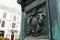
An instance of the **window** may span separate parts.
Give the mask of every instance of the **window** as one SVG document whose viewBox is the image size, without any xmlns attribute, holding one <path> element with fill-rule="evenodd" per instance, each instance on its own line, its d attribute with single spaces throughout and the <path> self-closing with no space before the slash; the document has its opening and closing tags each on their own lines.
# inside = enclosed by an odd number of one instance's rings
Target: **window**
<svg viewBox="0 0 60 40">
<path fill-rule="evenodd" d="M 1 24 L 1 19 L 0 22 Z"/>
<path fill-rule="evenodd" d="M 5 21 L 2 21 L 2 23 L 1 27 L 4 27 L 5 23 Z"/>
<path fill-rule="evenodd" d="M 14 16 L 13 20 L 16 20 L 16 16 Z"/>
<path fill-rule="evenodd" d="M 4 13 L 3 16 L 3 18 L 6 18 L 6 13 Z"/>
<path fill-rule="evenodd" d="M 15 28 L 15 23 L 12 23 L 12 28 Z"/>
<path fill-rule="evenodd" d="M 4 37 L 4 31 L 0 31 L 0 36 Z"/>
</svg>

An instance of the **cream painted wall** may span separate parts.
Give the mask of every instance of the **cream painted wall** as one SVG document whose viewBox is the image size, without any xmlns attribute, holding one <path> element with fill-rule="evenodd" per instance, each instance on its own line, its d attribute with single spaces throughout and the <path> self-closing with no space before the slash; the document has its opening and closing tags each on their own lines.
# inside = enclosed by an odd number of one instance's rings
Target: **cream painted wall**
<svg viewBox="0 0 60 40">
<path fill-rule="evenodd" d="M 16 33 L 17 32 L 14 33 L 15 37 L 15 38 L 19 36 L 20 32 L 21 24 L 21 13 L 17 13 L 9 11 L 4 9 L 0 9 L 0 18 L 1 22 L 3 21 L 5 21 L 5 26 L 3 27 L 1 27 L 1 23 L 0 24 L 0 30 L 1 30 L 5 31 L 4 36 L 5 37 L 11 38 L 11 29 L 19 31 Z M 16 23 L 16 27 L 14 28 L 12 28 L 12 23 Z M 6 18 L 3 18 L 3 14 L 6 13 Z M 13 20 L 13 17 L 16 16 L 16 21 Z"/>
</svg>

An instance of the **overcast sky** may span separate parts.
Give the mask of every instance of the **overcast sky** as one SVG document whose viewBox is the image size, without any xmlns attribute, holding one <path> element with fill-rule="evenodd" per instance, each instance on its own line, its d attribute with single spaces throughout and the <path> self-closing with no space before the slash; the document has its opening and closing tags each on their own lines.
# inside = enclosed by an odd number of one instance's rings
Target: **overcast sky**
<svg viewBox="0 0 60 40">
<path fill-rule="evenodd" d="M 17 2 L 17 0 L 0 0 L 0 6 L 2 4 L 9 7 L 16 8 L 19 10 L 21 9 L 21 4 L 20 6 Z"/>
</svg>

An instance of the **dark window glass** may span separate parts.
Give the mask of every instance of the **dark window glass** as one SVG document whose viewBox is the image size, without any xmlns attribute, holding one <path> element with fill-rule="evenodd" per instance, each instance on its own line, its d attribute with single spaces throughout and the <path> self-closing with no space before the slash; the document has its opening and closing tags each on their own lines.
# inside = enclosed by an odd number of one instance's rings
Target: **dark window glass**
<svg viewBox="0 0 60 40">
<path fill-rule="evenodd" d="M 0 36 L 4 37 L 4 31 L 0 31 Z"/>
<path fill-rule="evenodd" d="M 2 21 L 2 23 L 1 27 L 4 27 L 5 23 L 5 21 Z"/>
<path fill-rule="evenodd" d="M 0 22 L 1 24 L 1 19 Z"/>
<path fill-rule="evenodd" d="M 15 28 L 15 23 L 12 23 L 12 28 Z"/>
</svg>

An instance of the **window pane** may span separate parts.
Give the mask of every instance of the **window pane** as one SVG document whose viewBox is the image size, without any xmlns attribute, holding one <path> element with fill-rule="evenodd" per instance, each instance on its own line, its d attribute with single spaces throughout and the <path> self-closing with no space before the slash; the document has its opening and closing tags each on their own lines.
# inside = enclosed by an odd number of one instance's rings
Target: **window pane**
<svg viewBox="0 0 60 40">
<path fill-rule="evenodd" d="M 0 31 L 0 36 L 4 37 L 4 31 Z"/>
<path fill-rule="evenodd" d="M 1 24 L 1 19 L 0 22 Z"/>
<path fill-rule="evenodd" d="M 3 18 L 6 18 L 6 13 L 4 13 L 3 16 Z"/>
<path fill-rule="evenodd" d="M 12 23 L 12 28 L 15 28 L 15 23 Z"/>
<path fill-rule="evenodd" d="M 15 15 L 13 20 L 16 20 L 16 16 Z"/>
<path fill-rule="evenodd" d="M 5 21 L 2 21 L 2 23 L 1 27 L 4 27 L 5 23 Z"/>
</svg>

